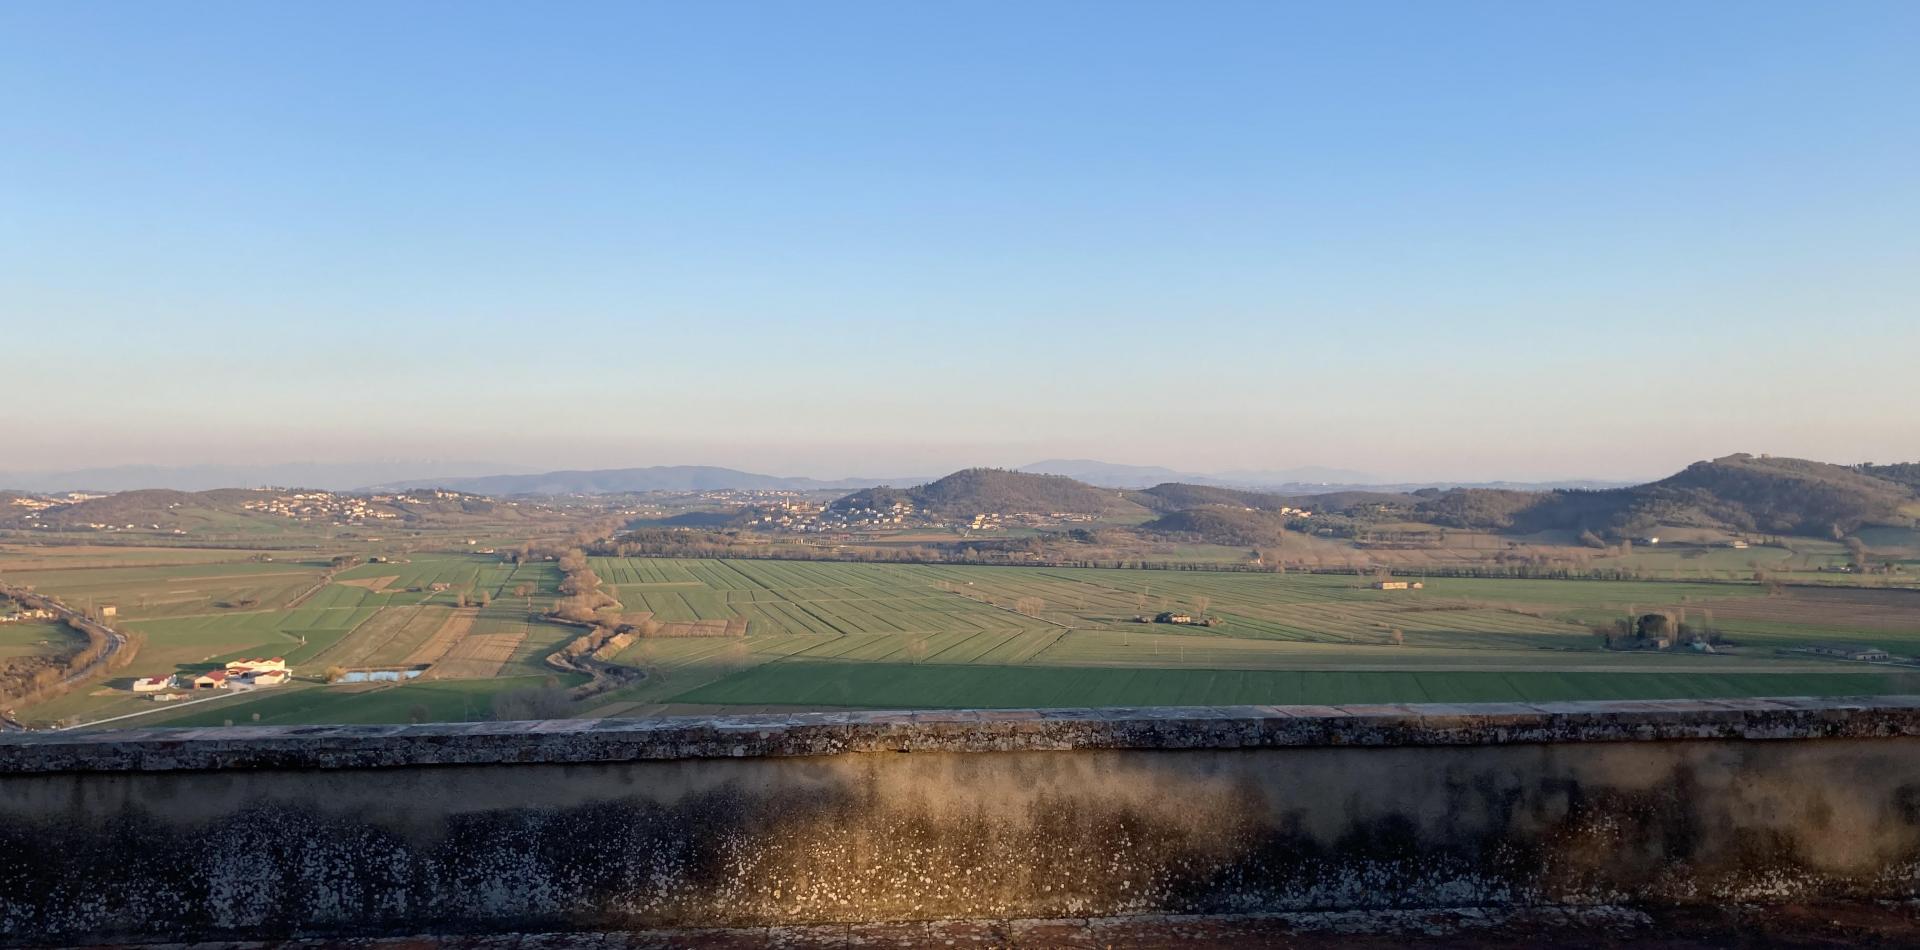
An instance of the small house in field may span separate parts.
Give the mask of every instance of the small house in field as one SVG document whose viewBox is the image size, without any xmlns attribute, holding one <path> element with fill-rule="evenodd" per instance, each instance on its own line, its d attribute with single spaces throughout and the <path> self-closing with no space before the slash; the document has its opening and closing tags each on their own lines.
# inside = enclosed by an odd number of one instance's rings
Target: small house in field
<svg viewBox="0 0 1920 950">
<path fill-rule="evenodd" d="M 1885 661 L 1891 658 L 1887 651 L 1869 645 L 1838 643 L 1815 643 L 1807 646 L 1805 651 L 1816 654 L 1857 661 L 1870 662 Z"/>
<path fill-rule="evenodd" d="M 197 690 L 204 689 L 224 689 L 228 687 L 228 674 L 226 670 L 212 670 L 200 674 L 194 677 L 191 682 L 192 687 Z"/>
<path fill-rule="evenodd" d="M 450 589 L 450 584 L 446 582 L 435 582 L 430 585 L 430 590 L 434 592 L 442 592 Z"/>
<path fill-rule="evenodd" d="M 1379 590 L 1405 590 L 1410 588 L 1409 582 L 1403 581 L 1375 581 L 1372 585 L 1373 588 Z"/>
<path fill-rule="evenodd" d="M 132 689 L 136 692 L 155 692 L 175 688 L 176 684 L 175 676 L 168 675 L 138 678 L 133 683 Z"/>
<path fill-rule="evenodd" d="M 1187 625 L 1194 622 L 1192 616 L 1186 613 L 1164 612 L 1155 617 L 1155 622 L 1161 623 Z"/>
<path fill-rule="evenodd" d="M 111 618 L 117 616 L 117 606 L 113 605 L 101 605 L 99 608 L 99 615 L 103 618 Z"/>
</svg>

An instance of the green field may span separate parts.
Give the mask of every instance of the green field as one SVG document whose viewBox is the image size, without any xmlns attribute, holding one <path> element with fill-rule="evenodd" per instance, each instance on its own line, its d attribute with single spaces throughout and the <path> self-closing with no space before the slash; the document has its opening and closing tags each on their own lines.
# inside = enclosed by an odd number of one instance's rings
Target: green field
<svg viewBox="0 0 1920 950">
<path fill-rule="evenodd" d="M 54 655 L 65 653 L 84 645 L 84 640 L 63 624 L 39 621 L 22 621 L 0 625 L 0 661 L 20 657 Z"/>
<path fill-rule="evenodd" d="M 189 707 L 142 725 L 189 726 L 215 726 L 229 723 L 272 725 L 381 723 L 409 722 L 416 712 L 424 710 L 424 721 L 467 721 L 488 719 L 493 697 L 504 691 L 542 687 L 547 678 L 540 676 L 514 676 L 487 680 L 419 682 L 401 686 L 365 687 L 299 687 L 276 690 L 259 698 Z"/>
<path fill-rule="evenodd" d="M 1447 703 L 1907 693 L 1920 686 L 1920 675 L 1837 673 L 1648 673 L 1309 671 L 1059 668 L 978 665 L 958 666 L 793 661 L 767 664 L 678 695 L 681 703 L 891 708 L 1028 708 L 1033 707 L 1258 704 Z"/>
<path fill-rule="evenodd" d="M 1236 702 L 1343 702 L 1831 694 L 1910 689 L 1905 676 L 1858 672 L 1869 668 L 1775 651 L 1842 635 L 1897 651 L 1920 652 L 1920 594 L 1843 592 L 1830 604 L 1770 596 L 1759 586 L 1698 583 L 1431 579 L 1421 591 L 1376 591 L 1354 576 L 919 566 L 739 561 L 602 561 L 595 570 L 622 583 L 621 598 L 678 618 L 752 617 L 745 641 L 639 641 L 621 657 L 651 672 L 650 681 L 619 694 L 621 714 L 660 706 L 1021 706 Z M 1744 641 L 1721 655 L 1601 651 L 1589 627 L 1635 611 L 1678 609 L 1737 633 Z M 1210 613 L 1225 621 L 1214 628 L 1186 628 L 1134 623 L 1134 615 L 1171 609 Z M 1024 600 L 1041 606 L 1031 617 L 1010 610 Z M 1875 603 L 1881 596 L 1914 597 L 1911 603 Z"/>
<path fill-rule="evenodd" d="M 578 703 L 578 716 L 635 715 L 682 708 L 1019 706 L 1505 700 L 1672 696 L 1837 695 L 1914 690 L 1905 667 L 1849 663 L 1782 651 L 1833 639 L 1873 644 L 1903 656 L 1920 654 L 1920 591 L 1796 588 L 1773 593 L 1754 584 L 1429 578 L 1423 590 L 1379 591 L 1355 575 L 940 566 L 795 561 L 596 558 L 590 564 L 629 621 L 645 614 L 665 623 L 746 619 L 745 637 L 667 637 L 637 640 L 615 659 L 645 672 L 642 682 Z M 96 551 L 64 562 L 48 557 L 6 575 L 79 604 L 116 604 L 121 626 L 145 637 L 138 658 L 115 678 L 24 711 L 28 719 L 77 721 L 141 712 L 126 724 L 261 722 L 403 721 L 422 706 L 434 720 L 483 716 L 501 683 L 539 683 L 552 673 L 542 659 L 580 631 L 537 618 L 558 596 L 559 569 L 547 560 L 518 565 L 484 555 L 416 553 L 390 563 L 363 564 L 330 576 L 323 557 L 178 561 L 119 564 Z M 262 654 L 288 657 L 303 684 L 171 711 L 132 696 L 123 686 L 133 676 L 204 669 L 236 657 Z M 1591 627 L 1653 609 L 1675 611 L 1721 630 L 1734 642 L 1720 654 L 1603 651 Z M 486 679 L 430 678 L 401 687 L 326 687 L 317 682 L 325 669 L 415 664 L 444 654 L 453 677 L 486 669 Z M 1135 622 L 1165 609 L 1214 616 L 1218 626 L 1186 627 Z"/>
</svg>

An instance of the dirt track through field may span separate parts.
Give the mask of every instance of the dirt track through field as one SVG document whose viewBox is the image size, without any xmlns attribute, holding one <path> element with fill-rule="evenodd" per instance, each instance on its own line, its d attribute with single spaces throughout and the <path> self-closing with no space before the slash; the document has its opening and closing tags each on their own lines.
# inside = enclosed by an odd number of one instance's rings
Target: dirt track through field
<svg viewBox="0 0 1920 950">
<path fill-rule="evenodd" d="M 411 666 L 436 663 L 441 660 L 450 650 L 467 637 L 478 616 L 478 608 L 455 609 L 433 635 L 423 642 L 403 660 L 404 665 Z"/>
</svg>

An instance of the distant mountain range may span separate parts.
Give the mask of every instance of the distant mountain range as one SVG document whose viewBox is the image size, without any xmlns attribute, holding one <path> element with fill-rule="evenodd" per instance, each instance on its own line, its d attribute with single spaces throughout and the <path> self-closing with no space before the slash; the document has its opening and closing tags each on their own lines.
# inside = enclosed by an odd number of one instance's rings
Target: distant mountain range
<svg viewBox="0 0 1920 950">
<path fill-rule="evenodd" d="M 1283 470 L 1255 471 L 1248 470 L 1209 474 L 1180 471 L 1162 467 L 1119 464 L 1085 459 L 1049 459 L 1020 467 L 1017 471 L 1036 474 L 1061 475 L 1101 487 L 1136 489 L 1170 482 L 1217 485 L 1229 487 L 1272 487 L 1317 484 L 1371 484 L 1378 480 L 1364 473 L 1350 470 L 1311 466 Z"/>
<path fill-rule="evenodd" d="M 539 472 L 487 462 L 428 460 L 343 463 L 289 463 L 265 465 L 125 466 L 37 472 L 0 472 L 0 488 L 37 492 L 78 491 L 109 492 L 154 489 L 186 491 L 269 486 L 331 490 L 424 488 L 435 487 L 491 495 L 568 495 L 657 491 L 752 490 L 849 490 L 886 485 L 901 486 L 929 482 L 925 476 L 824 479 L 770 475 L 712 466 L 672 466 Z M 1411 491 L 1432 487 L 1462 487 L 1525 490 L 1621 487 L 1632 483 L 1585 480 L 1542 483 L 1489 482 L 1467 483 L 1445 481 L 1386 483 L 1364 472 L 1316 466 L 1271 470 L 1237 470 L 1210 474 L 1084 459 L 1048 459 L 1018 468 L 1021 473 L 1060 475 L 1102 488 L 1139 489 L 1170 483 L 1303 494 L 1347 490 Z"/>
<path fill-rule="evenodd" d="M 1061 475 L 1100 487 L 1139 489 L 1170 483 L 1227 488 L 1269 490 L 1295 494 L 1308 494 L 1350 490 L 1409 492 L 1426 488 L 1484 488 L 1522 490 L 1587 489 L 1626 487 L 1634 482 L 1583 479 L 1543 482 L 1520 482 L 1502 481 L 1468 482 L 1453 481 L 1389 482 L 1363 472 L 1318 466 L 1271 470 L 1235 470 L 1210 474 L 1179 471 L 1161 467 L 1118 464 L 1084 459 L 1050 459 L 1019 467 L 1018 472 Z"/>
<path fill-rule="evenodd" d="M 710 466 L 657 466 L 640 468 L 558 471 L 534 474 L 409 480 L 384 484 L 380 488 L 438 488 L 496 496 L 529 495 L 602 494 L 659 491 L 762 490 L 808 491 L 815 490 L 850 490 L 889 484 L 908 484 L 925 479 L 912 477 L 890 479 L 856 478 L 833 480 L 766 475 Z"/>
<path fill-rule="evenodd" d="M 405 480 L 423 485 L 453 480 L 476 473 L 523 472 L 529 469 L 491 462 L 415 460 L 342 463 L 297 462 L 259 465 L 205 465 L 173 466 L 133 465 L 52 471 L 0 471 L 0 488 L 36 492 L 84 491 L 111 492 L 157 489 L 194 492 L 225 488 L 292 487 L 326 490 L 349 490 L 374 484 Z"/>
<path fill-rule="evenodd" d="M 198 492 L 227 488 L 282 487 L 342 491 L 377 489 L 440 488 L 489 495 L 584 494 L 732 489 L 796 490 L 849 490 L 883 484 L 908 484 L 926 481 L 926 477 L 821 479 L 765 475 L 709 466 L 659 466 L 640 468 L 536 472 L 531 469 L 484 462 L 289 463 L 266 465 L 124 466 L 36 472 L 0 472 L 0 488 L 29 492 L 166 490 Z"/>
</svg>

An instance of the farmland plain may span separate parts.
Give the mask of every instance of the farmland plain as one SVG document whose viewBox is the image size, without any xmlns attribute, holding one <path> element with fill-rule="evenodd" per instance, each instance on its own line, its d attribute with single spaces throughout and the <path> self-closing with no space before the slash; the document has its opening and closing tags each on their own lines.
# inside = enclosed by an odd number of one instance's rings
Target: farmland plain
<svg viewBox="0 0 1920 950">
<path fill-rule="evenodd" d="M 1857 694 L 1920 691 L 1907 666 L 1848 663 L 1791 651 L 1812 642 L 1839 640 L 1871 644 L 1903 656 L 1920 653 L 1920 592 L 1701 582 L 1428 578 L 1421 590 L 1378 590 L 1357 575 L 887 564 L 798 561 L 594 557 L 588 563 L 618 604 L 607 615 L 628 622 L 650 617 L 676 630 L 744 621 L 745 636 L 640 637 L 612 658 L 645 674 L 635 683 L 571 703 L 576 716 L 642 715 L 674 710 L 1504 700 Z M 463 553 L 425 553 L 337 570 L 323 557 L 232 552 L 225 562 L 200 553 L 177 562 L 151 555 L 128 565 L 100 555 L 0 563 L 4 578 L 82 605 L 116 605 L 119 626 L 143 640 L 134 663 L 114 678 L 18 712 L 28 722 L 82 722 L 137 713 L 127 726 L 264 722 L 362 722 L 486 718 L 497 693 L 579 682 L 542 661 L 582 631 L 544 619 L 560 594 L 556 564 Z M 284 656 L 297 670 L 296 684 L 167 709 L 134 697 L 124 686 L 131 676 L 194 672 L 251 655 Z M 1722 632 L 1728 643 L 1715 653 L 1603 650 L 1592 628 L 1649 611 L 1668 612 Z M 326 669 L 425 667 L 427 674 L 405 685 L 324 685 Z M 1138 621 L 1167 610 L 1217 618 L 1216 625 L 1186 627 Z"/>
</svg>

